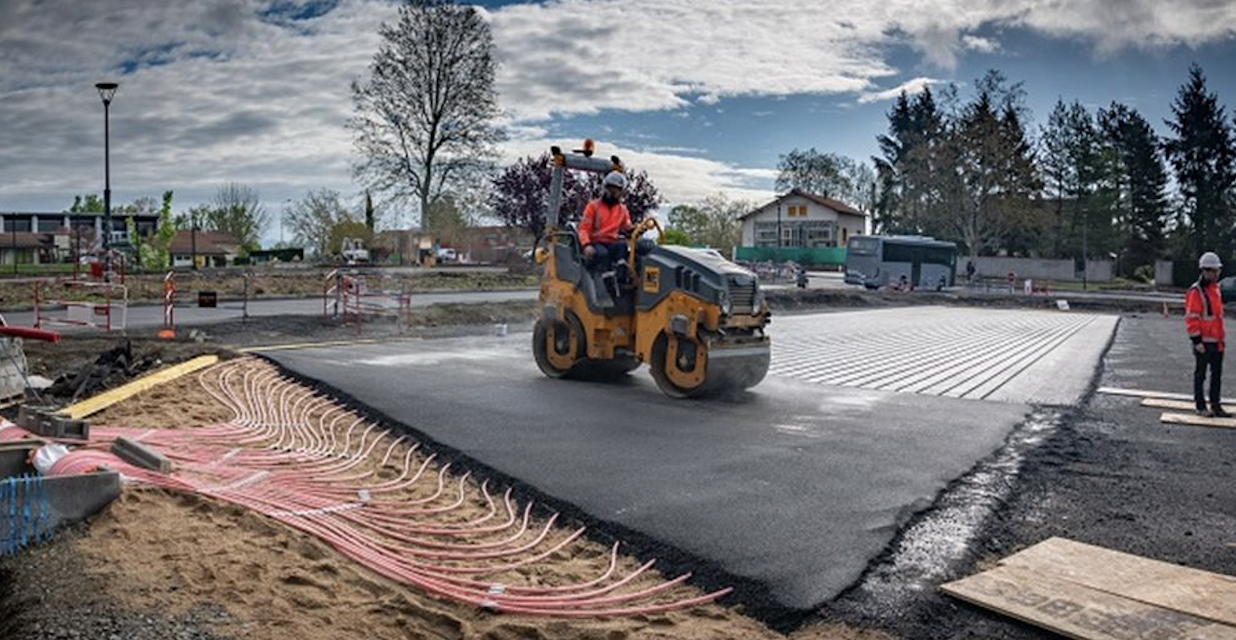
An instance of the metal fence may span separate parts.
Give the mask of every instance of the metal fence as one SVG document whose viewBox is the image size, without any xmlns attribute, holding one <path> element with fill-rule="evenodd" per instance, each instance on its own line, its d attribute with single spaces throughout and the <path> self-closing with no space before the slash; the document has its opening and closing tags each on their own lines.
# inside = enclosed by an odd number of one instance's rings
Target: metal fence
<svg viewBox="0 0 1236 640">
<path fill-rule="evenodd" d="M 844 266 L 846 257 L 846 249 L 842 247 L 735 247 L 735 261 L 756 263 L 761 262 L 769 262 L 782 263 L 791 262 L 806 266 Z"/>
</svg>

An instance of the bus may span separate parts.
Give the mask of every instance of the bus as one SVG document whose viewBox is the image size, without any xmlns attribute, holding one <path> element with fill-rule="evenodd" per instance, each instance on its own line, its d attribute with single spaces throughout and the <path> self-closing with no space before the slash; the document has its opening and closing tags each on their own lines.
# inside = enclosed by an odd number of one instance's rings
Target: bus
<svg viewBox="0 0 1236 640">
<path fill-rule="evenodd" d="M 861 285 L 869 289 L 876 289 L 889 285 L 898 285 L 904 277 L 907 284 L 914 288 L 939 289 L 953 286 L 955 279 L 957 248 L 956 243 L 941 241 L 922 236 L 854 236 L 849 239 L 845 262 L 845 280 L 847 284 Z"/>
</svg>

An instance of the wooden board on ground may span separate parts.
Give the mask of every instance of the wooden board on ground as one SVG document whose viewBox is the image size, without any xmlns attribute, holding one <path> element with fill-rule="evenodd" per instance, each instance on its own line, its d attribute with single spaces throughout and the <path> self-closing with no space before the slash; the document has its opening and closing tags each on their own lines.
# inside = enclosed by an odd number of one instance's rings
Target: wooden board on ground
<svg viewBox="0 0 1236 640">
<path fill-rule="evenodd" d="M 1058 538 L 1054 538 L 1002 560 L 996 568 L 940 586 L 946 594 L 1072 638 L 1083 640 L 1101 640 L 1139 638 L 1173 638 L 1187 640 L 1236 640 L 1236 578 L 1183 567 Z"/>
<path fill-rule="evenodd" d="M 1175 400 L 1155 398 L 1145 398 L 1140 402 L 1141 406 L 1154 408 L 1169 409 L 1180 411 L 1193 411 L 1195 408 L 1194 402 L 1190 401 Z M 1231 413 L 1236 414 L 1236 404 L 1231 405 L 1225 405 L 1224 409 Z"/>
<path fill-rule="evenodd" d="M 1165 424 L 1173 424 L 1219 428 L 1236 428 L 1236 418 L 1211 418 L 1200 416 L 1195 414 L 1175 413 L 1165 412 L 1160 417 L 1160 421 Z"/>
<path fill-rule="evenodd" d="M 1192 394 L 1146 390 L 1131 389 L 1110 387 L 1101 387 L 1096 390 L 1101 394 L 1146 398 L 1154 398 L 1166 400 L 1175 400 L 1192 402 L 1193 398 Z M 1223 404 L 1236 404 L 1236 399 L 1228 398 L 1222 398 Z"/>
<path fill-rule="evenodd" d="M 1017 567 L 1063 579 L 1091 588 L 1152 605 L 1163 607 L 1236 627 L 1236 578 L 1133 555 L 1061 538 L 1052 538 L 1002 560 L 1001 566 Z"/>
<path fill-rule="evenodd" d="M 1236 628 L 1155 606 L 1146 604 L 1017 567 L 1000 566 L 965 579 L 943 585 L 942 590 L 952 596 L 1077 640 L 1127 640 L 1131 638 L 1170 638 L 1182 640 L 1236 640 Z"/>
<path fill-rule="evenodd" d="M 164 368 L 93 397 L 64 408 L 59 413 L 73 419 L 80 419 L 98 412 L 160 384 L 170 381 L 187 374 L 200 370 L 217 363 L 219 359 L 217 355 L 202 355 L 179 364 Z"/>
</svg>

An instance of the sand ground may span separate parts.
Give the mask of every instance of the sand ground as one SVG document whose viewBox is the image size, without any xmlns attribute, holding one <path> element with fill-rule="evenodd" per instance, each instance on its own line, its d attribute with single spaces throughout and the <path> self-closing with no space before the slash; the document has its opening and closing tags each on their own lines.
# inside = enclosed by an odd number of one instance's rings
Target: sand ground
<svg viewBox="0 0 1236 640">
<path fill-rule="evenodd" d="M 228 615 L 211 624 L 210 632 L 223 637 L 334 640 L 350 638 L 618 639 L 631 638 L 726 639 L 784 638 L 736 608 L 712 604 L 679 611 L 606 619 L 559 619 L 496 614 L 453 601 L 434 598 L 413 587 L 384 578 L 351 561 L 321 541 L 243 508 L 200 496 L 129 486 L 118 500 L 93 520 L 87 532 L 72 543 L 88 571 L 124 604 L 138 610 L 154 610 L 176 618 L 202 606 L 223 608 Z M 91 417 L 93 424 L 151 428 L 189 429 L 228 420 L 232 413 L 202 389 L 211 383 L 209 372 L 200 380 L 192 375 L 153 389 Z M 609 562 L 609 548 L 586 539 L 573 543 L 534 566 L 500 576 L 510 584 L 559 584 L 602 572 Z M 792 638 L 885 638 L 880 634 L 822 622 L 796 632 Z M 471 509 L 483 509 L 477 482 L 466 481 Z M 569 535 L 571 528 L 556 524 L 545 545 Z M 665 597 L 682 598 L 700 594 L 692 587 L 679 587 Z M 641 561 L 621 556 L 619 568 L 634 569 Z M 259 360 L 246 360 L 240 367 L 269 367 Z M 653 575 L 640 580 L 664 580 L 665 576 Z"/>
</svg>

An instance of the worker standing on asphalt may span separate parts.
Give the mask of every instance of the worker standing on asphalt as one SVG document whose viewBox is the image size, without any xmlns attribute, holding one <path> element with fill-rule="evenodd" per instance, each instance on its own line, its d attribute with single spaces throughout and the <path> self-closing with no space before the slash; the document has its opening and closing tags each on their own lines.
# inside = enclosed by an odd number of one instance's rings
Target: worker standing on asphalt
<svg viewBox="0 0 1236 640">
<path fill-rule="evenodd" d="M 1219 257 L 1214 252 L 1206 252 L 1199 259 L 1201 274 L 1198 281 L 1188 289 L 1185 300 L 1185 319 L 1187 332 L 1193 344 L 1195 360 L 1194 383 L 1194 397 L 1197 414 L 1207 417 L 1231 417 L 1221 405 L 1221 381 L 1225 334 L 1222 303 L 1218 282 L 1222 265 Z M 1207 409 L 1203 388 L 1207 367 L 1210 371 L 1209 400 L 1211 409 Z"/>
<path fill-rule="evenodd" d="M 632 229 L 632 223 L 629 211 L 621 201 L 627 184 L 627 179 L 621 172 L 613 171 L 606 176 L 603 183 L 604 192 L 601 198 L 589 202 L 586 206 L 578 228 L 578 236 L 588 264 L 603 273 L 611 270 L 614 262 L 623 255 L 625 244 L 619 241 L 619 235 Z"/>
</svg>

